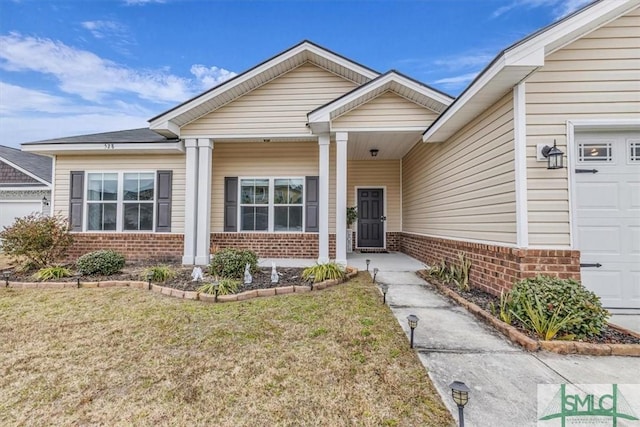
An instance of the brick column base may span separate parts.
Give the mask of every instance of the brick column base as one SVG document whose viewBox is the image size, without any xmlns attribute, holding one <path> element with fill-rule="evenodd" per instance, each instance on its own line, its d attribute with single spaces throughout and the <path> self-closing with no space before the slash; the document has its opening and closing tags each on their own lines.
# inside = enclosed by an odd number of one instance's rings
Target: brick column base
<svg viewBox="0 0 640 427">
<path fill-rule="evenodd" d="M 572 250 L 540 249 L 523 249 L 430 237 L 406 233 L 400 233 L 400 250 L 405 253 L 429 265 L 433 265 L 444 259 L 449 263 L 457 263 L 458 253 L 463 252 L 472 262 L 470 276 L 470 285 L 498 296 L 502 291 L 510 289 L 516 281 L 541 274 L 563 278 L 569 278 L 580 280 L 580 251 Z"/>
</svg>

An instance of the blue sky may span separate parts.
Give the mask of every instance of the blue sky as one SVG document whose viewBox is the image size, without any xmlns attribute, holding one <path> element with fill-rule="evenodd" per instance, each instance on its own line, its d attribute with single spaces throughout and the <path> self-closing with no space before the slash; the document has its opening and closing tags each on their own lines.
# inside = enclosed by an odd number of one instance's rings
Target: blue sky
<svg viewBox="0 0 640 427">
<path fill-rule="evenodd" d="M 329 0 L 259 1 L 114 0 L 0 0 L 0 145 L 17 146 L 22 142 L 146 126 L 148 119 L 234 75 L 242 72 L 305 39 L 312 41 L 380 72 L 395 69 L 454 96 L 458 95 L 498 52 L 532 32 L 587 4 L 589 0 L 369 0 L 347 1 Z"/>
</svg>

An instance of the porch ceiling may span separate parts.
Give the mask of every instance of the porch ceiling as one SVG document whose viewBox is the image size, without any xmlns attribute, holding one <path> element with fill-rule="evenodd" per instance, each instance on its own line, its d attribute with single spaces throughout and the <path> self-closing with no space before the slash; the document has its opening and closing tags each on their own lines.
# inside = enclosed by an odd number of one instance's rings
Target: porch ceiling
<svg viewBox="0 0 640 427">
<path fill-rule="evenodd" d="M 422 135 L 421 131 L 368 132 L 348 132 L 347 156 L 349 160 L 374 160 L 370 153 L 371 148 L 379 150 L 375 159 L 381 160 L 400 159 L 405 156 L 416 143 L 421 140 Z"/>
</svg>

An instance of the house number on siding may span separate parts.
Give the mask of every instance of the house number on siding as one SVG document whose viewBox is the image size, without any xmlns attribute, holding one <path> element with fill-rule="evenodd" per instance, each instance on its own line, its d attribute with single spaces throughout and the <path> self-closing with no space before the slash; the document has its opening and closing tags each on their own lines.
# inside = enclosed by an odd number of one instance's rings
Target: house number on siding
<svg viewBox="0 0 640 427">
<path fill-rule="evenodd" d="M 105 149 L 114 149 L 115 147 L 113 143 L 105 143 L 104 146 Z"/>
</svg>

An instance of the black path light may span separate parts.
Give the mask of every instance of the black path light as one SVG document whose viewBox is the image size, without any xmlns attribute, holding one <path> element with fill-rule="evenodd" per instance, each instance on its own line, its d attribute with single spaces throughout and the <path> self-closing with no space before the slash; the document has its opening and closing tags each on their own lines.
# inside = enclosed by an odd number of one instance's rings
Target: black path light
<svg viewBox="0 0 640 427">
<path fill-rule="evenodd" d="M 453 399 L 456 404 L 458 408 L 459 420 L 459 426 L 464 427 L 464 415 L 463 411 L 464 407 L 468 402 L 468 397 L 470 390 L 465 383 L 459 381 L 455 381 L 450 384 Z"/>
<path fill-rule="evenodd" d="M 5 286 L 8 287 L 9 285 L 9 280 L 11 273 L 11 271 L 7 270 L 3 272 L 3 276 L 5 280 Z"/>
<path fill-rule="evenodd" d="M 148 285 L 148 289 L 151 290 L 152 284 L 152 282 L 154 274 L 152 271 L 149 271 L 147 274 Z"/>
<path fill-rule="evenodd" d="M 548 146 L 542 147 L 542 155 L 546 158 L 548 163 L 547 169 L 563 169 L 563 157 L 564 153 L 559 149 L 558 150 L 555 139 L 552 147 Z"/>
<path fill-rule="evenodd" d="M 385 283 L 380 283 L 380 288 L 383 294 L 383 304 L 386 304 L 386 295 L 388 291 L 388 287 L 389 285 Z"/>
<path fill-rule="evenodd" d="M 378 268 L 374 268 L 373 271 L 372 283 L 375 283 L 377 274 L 378 274 L 379 270 Z"/>
<path fill-rule="evenodd" d="M 218 301 L 219 285 L 219 281 L 218 283 L 217 281 L 213 283 L 214 291 L 214 302 L 216 302 Z"/>
<path fill-rule="evenodd" d="M 370 259 L 367 259 L 365 260 L 366 264 L 366 269 L 367 273 L 369 271 Z"/>
<path fill-rule="evenodd" d="M 412 314 L 410 314 L 407 318 L 409 326 L 411 331 L 410 334 L 410 347 L 413 348 L 414 346 L 414 331 L 417 326 L 419 319 L 416 315 Z"/>
<path fill-rule="evenodd" d="M 82 275 L 82 273 L 80 272 L 76 272 L 74 275 L 76 282 L 77 288 L 80 288 L 80 279 Z"/>
</svg>

